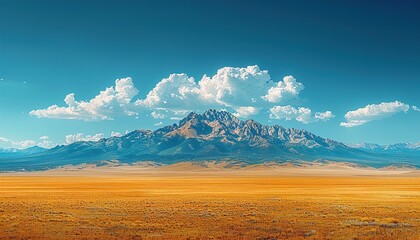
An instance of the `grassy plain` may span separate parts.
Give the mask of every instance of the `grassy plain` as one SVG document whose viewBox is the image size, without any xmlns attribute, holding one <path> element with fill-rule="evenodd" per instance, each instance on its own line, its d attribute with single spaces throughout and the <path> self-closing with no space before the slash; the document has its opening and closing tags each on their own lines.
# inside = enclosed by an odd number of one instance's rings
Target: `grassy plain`
<svg viewBox="0 0 420 240">
<path fill-rule="evenodd" d="M 30 174 L 0 176 L 0 239 L 420 239 L 420 176 L 311 176 L 307 174 L 297 177 L 268 174 L 241 174 L 183 173 L 178 171 L 175 175 L 168 172 L 164 174 L 153 173 L 147 174 L 95 174 L 91 176 L 81 174 L 53 176 Z"/>
</svg>

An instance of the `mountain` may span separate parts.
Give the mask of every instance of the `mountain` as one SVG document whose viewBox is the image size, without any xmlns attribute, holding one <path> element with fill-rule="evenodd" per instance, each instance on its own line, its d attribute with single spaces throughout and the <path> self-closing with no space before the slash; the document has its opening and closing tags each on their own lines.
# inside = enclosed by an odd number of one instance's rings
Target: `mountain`
<svg viewBox="0 0 420 240">
<path fill-rule="evenodd" d="M 369 143 L 364 143 L 360 144 L 348 145 L 351 147 L 362 150 L 374 153 L 398 154 L 404 154 L 415 155 L 420 156 L 420 142 L 416 143 L 402 143 L 386 145 L 381 145 Z"/>
<path fill-rule="evenodd" d="M 11 148 L 7 149 L 0 148 L 0 158 L 9 157 L 25 156 L 40 153 L 46 151 L 47 149 L 38 146 L 34 146 L 32 147 L 31 147 L 24 149 Z"/>
<path fill-rule="evenodd" d="M 221 160 L 235 160 L 250 164 L 271 161 L 277 162 L 327 160 L 349 162 L 379 167 L 394 164 L 408 164 L 419 166 L 419 159 L 411 156 L 403 156 L 369 152 L 363 149 L 352 148 L 342 143 L 315 135 L 305 130 L 290 128 L 285 128 L 277 125 L 271 126 L 263 125 L 253 120 L 242 121 L 230 113 L 225 111 L 208 110 L 202 114 L 191 113 L 177 124 L 166 126 L 154 131 L 148 130 L 137 130 L 120 137 L 105 138 L 95 142 L 78 142 L 68 145 L 61 145 L 46 151 L 39 152 L 21 157 L 13 157 L 0 159 L 0 170 L 10 170 L 23 169 L 30 170 L 51 168 L 68 164 L 92 163 L 104 160 L 117 160 L 128 163 L 140 161 L 151 161 L 161 163 L 173 163 L 183 161 Z"/>
</svg>

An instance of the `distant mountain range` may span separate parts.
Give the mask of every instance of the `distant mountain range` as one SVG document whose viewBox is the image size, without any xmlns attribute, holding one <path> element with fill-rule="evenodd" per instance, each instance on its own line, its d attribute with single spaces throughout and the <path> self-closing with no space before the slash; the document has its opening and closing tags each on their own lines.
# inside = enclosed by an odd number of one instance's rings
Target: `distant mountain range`
<svg viewBox="0 0 420 240">
<path fill-rule="evenodd" d="M 38 146 L 34 146 L 25 149 L 21 149 L 11 148 L 6 149 L 0 148 L 0 159 L 2 158 L 14 156 L 25 156 L 39 153 L 49 150 Z"/>
<path fill-rule="evenodd" d="M 354 144 L 348 144 L 348 146 L 355 148 L 360 149 L 371 152 L 378 153 L 389 153 L 394 154 L 398 153 L 409 154 L 407 153 L 415 154 L 419 154 L 420 156 L 420 142 L 416 143 L 402 143 L 387 145 L 382 145 L 370 143 Z"/>
<path fill-rule="evenodd" d="M 386 145 L 381 145 L 373 143 L 350 144 L 347 145 L 350 147 L 367 150 L 372 151 L 376 151 L 397 152 L 416 151 L 420 151 L 420 142 L 416 143 L 401 143 Z"/>
<path fill-rule="evenodd" d="M 137 130 L 120 137 L 104 138 L 95 142 L 78 142 L 67 145 L 60 145 L 48 150 L 37 147 L 22 150 L 18 150 L 14 153 L 4 153 L 0 149 L 0 171 L 24 170 L 36 170 L 47 169 L 70 164 L 92 163 L 104 160 L 116 160 L 129 163 L 140 161 L 152 161 L 160 163 L 173 163 L 183 161 L 223 160 L 232 160 L 250 164 L 272 161 L 278 162 L 326 160 L 350 162 L 377 167 L 392 165 L 408 165 L 420 167 L 420 154 L 419 145 L 400 144 L 385 146 L 370 144 L 351 146 L 332 140 L 323 138 L 301 129 L 285 128 L 277 125 L 271 126 L 263 125 L 253 120 L 242 121 L 227 111 L 217 111 L 212 109 L 201 114 L 191 113 L 177 124 L 166 126 L 154 131 L 148 130 Z"/>
</svg>

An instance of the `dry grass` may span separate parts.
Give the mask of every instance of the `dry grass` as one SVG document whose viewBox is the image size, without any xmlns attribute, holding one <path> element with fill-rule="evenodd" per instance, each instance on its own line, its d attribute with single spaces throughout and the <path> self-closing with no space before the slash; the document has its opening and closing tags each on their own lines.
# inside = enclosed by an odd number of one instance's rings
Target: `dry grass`
<svg viewBox="0 0 420 240">
<path fill-rule="evenodd" d="M 420 178 L 397 177 L 291 177 L 233 176 L 229 177 L 213 176 L 167 176 L 151 175 L 138 177 L 109 176 L 83 177 L 13 176 L 0 176 L 0 239 L 257 239 L 420 239 Z"/>
</svg>

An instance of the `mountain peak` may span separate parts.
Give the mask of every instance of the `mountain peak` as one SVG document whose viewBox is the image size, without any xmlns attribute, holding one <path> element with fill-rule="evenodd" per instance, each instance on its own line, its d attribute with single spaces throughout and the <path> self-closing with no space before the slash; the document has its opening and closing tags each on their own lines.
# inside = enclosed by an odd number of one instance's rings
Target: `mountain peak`
<svg viewBox="0 0 420 240">
<path fill-rule="evenodd" d="M 217 120 L 232 121 L 237 121 L 240 119 L 237 119 L 234 115 L 229 112 L 223 110 L 219 111 L 214 109 L 210 109 L 205 112 L 204 112 L 202 116 L 206 118 L 207 120 L 212 121 Z"/>
<path fill-rule="evenodd" d="M 173 137 L 177 136 L 183 138 L 210 141 L 220 141 L 231 144 L 245 144 L 249 146 L 281 147 L 294 147 L 298 146 L 312 148 L 316 148 L 325 147 L 330 149 L 339 148 L 347 148 L 345 145 L 335 141 L 323 138 L 301 129 L 286 129 L 278 125 L 272 126 L 264 125 L 252 119 L 243 121 L 239 119 L 232 114 L 226 111 L 219 111 L 214 109 L 210 109 L 201 114 L 192 112 L 179 122 L 179 126 L 174 128 L 168 129 L 174 131 L 167 132 L 167 136 Z"/>
<path fill-rule="evenodd" d="M 341 143 L 315 135 L 308 131 L 300 129 L 286 128 L 277 125 L 271 126 L 262 124 L 252 119 L 242 121 L 229 112 L 210 109 L 201 114 L 191 112 L 177 124 L 166 126 L 153 131 L 149 130 L 136 130 L 120 137 L 113 137 L 94 142 L 79 142 L 64 146 L 60 146 L 37 153 L 28 153 L 17 155 L 14 168 L 30 168 L 30 162 L 38 161 L 36 167 L 46 167 L 57 166 L 70 163 L 90 162 L 100 160 L 110 160 L 117 159 L 123 162 L 146 161 L 151 160 L 162 163 L 193 160 L 226 159 L 233 159 L 253 163 L 268 161 L 311 160 L 321 159 L 342 161 L 347 160 L 353 162 L 380 165 L 394 160 L 383 155 L 375 155 L 369 152 L 348 147 Z M 396 152 L 402 152 L 403 145 L 399 145 L 392 148 Z M 418 144 L 412 144 L 411 153 L 418 148 Z M 27 163 L 22 160 L 29 156 Z M 6 157 L 11 155 L 8 153 L 2 153 Z M 404 159 L 411 159 L 413 154 Z"/>
<path fill-rule="evenodd" d="M 180 127 L 184 126 L 187 122 L 193 121 L 198 121 L 203 122 L 201 121 L 210 122 L 215 122 L 215 121 L 228 125 L 233 122 L 237 124 L 242 121 L 240 120 L 232 114 L 230 112 L 224 111 L 223 110 L 219 111 L 215 109 L 210 109 L 201 114 L 200 114 L 193 112 L 189 113 L 184 119 L 180 120 L 179 124 L 179 128 Z"/>
</svg>

